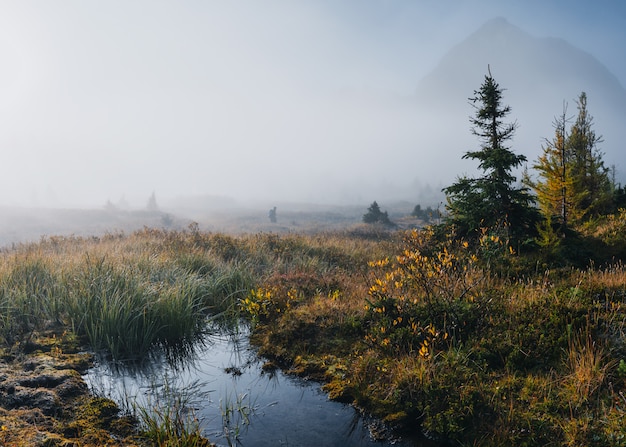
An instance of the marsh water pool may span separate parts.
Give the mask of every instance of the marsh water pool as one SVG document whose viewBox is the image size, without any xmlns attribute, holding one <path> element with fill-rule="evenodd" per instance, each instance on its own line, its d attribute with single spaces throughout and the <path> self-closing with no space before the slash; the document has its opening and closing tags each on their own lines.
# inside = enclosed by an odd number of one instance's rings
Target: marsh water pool
<svg viewBox="0 0 626 447">
<path fill-rule="evenodd" d="M 133 369 L 116 367 L 104 361 L 98 363 L 84 376 L 92 392 L 115 399 L 122 408 L 128 408 L 135 402 L 148 408 L 171 405 L 171 399 L 184 404 L 187 414 L 198 419 L 205 435 L 213 442 L 221 446 L 338 446 L 344 447 L 377 446 L 409 446 L 424 445 L 423 442 L 396 439 L 376 440 L 372 433 L 381 426 L 375 421 L 365 418 L 352 406 L 330 401 L 317 383 L 285 375 L 281 371 L 263 372 L 263 362 L 248 344 L 248 333 L 244 329 L 236 334 L 213 334 L 183 362 L 178 362 L 173 366 L 167 362 L 155 362 L 147 368 Z"/>
</svg>

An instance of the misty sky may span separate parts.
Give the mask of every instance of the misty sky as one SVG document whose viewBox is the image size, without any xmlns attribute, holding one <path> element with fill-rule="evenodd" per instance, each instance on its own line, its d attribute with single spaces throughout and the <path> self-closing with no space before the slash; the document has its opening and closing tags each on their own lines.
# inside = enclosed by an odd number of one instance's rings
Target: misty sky
<svg viewBox="0 0 626 447">
<path fill-rule="evenodd" d="M 380 197 L 410 198 L 411 191 L 426 183 L 439 190 L 461 173 L 456 163 L 437 169 L 451 157 L 437 142 L 442 134 L 459 133 L 459 145 L 475 145 L 456 149 L 458 155 L 477 146 L 467 127 L 452 130 L 413 111 L 406 104 L 419 82 L 451 48 L 497 15 L 537 37 L 558 36 L 596 57 L 626 86 L 626 1 L 520 1 L 332 0 L 162 1 L 22 0 L 0 2 L 0 148 L 1 159 L 0 204 L 100 207 L 123 198 L 134 206 L 143 208 L 153 190 L 160 199 L 209 194 L 268 201 L 291 200 L 328 203 L 369 202 Z M 458 104 L 471 113 L 465 97 Z"/>
</svg>

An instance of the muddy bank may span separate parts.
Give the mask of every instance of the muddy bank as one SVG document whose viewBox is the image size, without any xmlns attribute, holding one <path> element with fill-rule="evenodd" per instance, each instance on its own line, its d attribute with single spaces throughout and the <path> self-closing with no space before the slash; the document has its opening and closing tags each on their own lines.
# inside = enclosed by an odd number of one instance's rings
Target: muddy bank
<svg viewBox="0 0 626 447">
<path fill-rule="evenodd" d="M 91 395 L 85 382 L 81 376 L 91 364 L 91 356 L 78 350 L 75 340 L 68 334 L 50 332 L 33 338 L 23 345 L 0 351 L 0 445 L 16 447 L 37 446 L 47 447 L 58 446 L 141 446 L 148 445 L 138 437 L 135 420 L 129 416 L 122 414 L 116 404 L 108 399 Z"/>
</svg>

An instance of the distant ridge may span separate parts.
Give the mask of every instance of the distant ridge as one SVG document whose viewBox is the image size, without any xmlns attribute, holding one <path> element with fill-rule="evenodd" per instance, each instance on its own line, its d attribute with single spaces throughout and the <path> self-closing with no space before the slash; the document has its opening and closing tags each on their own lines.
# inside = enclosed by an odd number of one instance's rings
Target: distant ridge
<svg viewBox="0 0 626 447">
<path fill-rule="evenodd" d="M 507 89 L 506 96 L 510 105 L 524 107 L 540 101 L 543 106 L 554 107 L 554 115 L 558 114 L 563 100 L 568 101 L 574 111 L 573 101 L 581 91 L 587 92 L 592 108 L 599 104 L 610 109 L 610 113 L 626 114 L 626 91 L 615 76 L 593 56 L 558 38 L 536 38 L 510 23 L 504 18 L 498 17 L 487 22 L 475 32 L 450 50 L 441 60 L 434 70 L 419 82 L 416 91 L 416 100 L 423 105 L 449 107 L 451 103 L 470 97 L 480 85 L 487 71 L 487 64 L 491 66 L 492 74 L 502 87 Z"/>
</svg>

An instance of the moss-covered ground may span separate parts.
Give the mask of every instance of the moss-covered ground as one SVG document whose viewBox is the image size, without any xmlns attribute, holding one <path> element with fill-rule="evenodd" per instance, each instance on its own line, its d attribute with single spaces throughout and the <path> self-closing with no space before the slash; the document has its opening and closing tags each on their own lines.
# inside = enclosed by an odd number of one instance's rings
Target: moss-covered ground
<svg viewBox="0 0 626 447">
<path fill-rule="evenodd" d="M 81 375 L 86 371 L 91 361 L 90 355 L 79 351 L 75 338 L 60 328 L 33 335 L 24 347 L 3 350 L 0 362 L 0 445 L 18 447 L 47 446 L 141 446 L 149 445 L 139 436 L 136 422 L 133 418 L 122 413 L 116 404 L 108 399 L 91 395 Z"/>
</svg>

